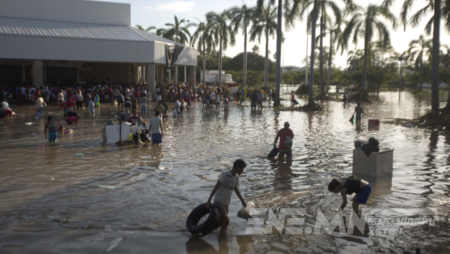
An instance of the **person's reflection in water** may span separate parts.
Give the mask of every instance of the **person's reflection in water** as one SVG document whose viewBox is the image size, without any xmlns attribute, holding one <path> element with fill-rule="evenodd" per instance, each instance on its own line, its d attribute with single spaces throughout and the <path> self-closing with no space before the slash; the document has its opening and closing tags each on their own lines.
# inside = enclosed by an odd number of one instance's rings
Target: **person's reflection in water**
<svg viewBox="0 0 450 254">
<path fill-rule="evenodd" d="M 429 153 L 428 151 L 427 156 L 428 159 L 426 164 L 430 166 L 433 166 L 433 162 L 436 156 L 434 155 L 435 149 L 436 151 L 438 141 L 439 133 L 436 131 L 432 131 L 430 137 Z"/>
<path fill-rule="evenodd" d="M 283 159 L 279 159 L 278 174 L 280 176 L 276 176 L 274 179 L 274 189 L 277 190 L 291 190 L 292 188 L 292 158 L 287 158 L 285 160 Z"/>
<path fill-rule="evenodd" d="M 213 253 L 226 254 L 230 254 L 239 253 L 235 250 L 239 249 L 240 254 L 248 253 L 251 249 L 248 249 L 248 245 L 253 243 L 253 236 L 249 235 L 238 235 L 236 236 L 228 234 L 225 232 L 218 232 L 218 238 L 217 236 L 218 246 L 218 251 L 214 246 L 209 243 L 203 238 L 192 236 L 186 243 L 186 252 L 189 254 L 208 254 Z M 237 246 L 233 245 L 228 245 L 233 243 L 234 237 L 236 237 Z M 208 239 L 212 239 L 209 236 Z"/>
</svg>

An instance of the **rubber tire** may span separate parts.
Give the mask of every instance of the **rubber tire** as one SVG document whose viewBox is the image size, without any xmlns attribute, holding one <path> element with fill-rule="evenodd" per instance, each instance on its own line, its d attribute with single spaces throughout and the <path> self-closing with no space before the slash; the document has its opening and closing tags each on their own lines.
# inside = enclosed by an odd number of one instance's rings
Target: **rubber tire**
<svg viewBox="0 0 450 254">
<path fill-rule="evenodd" d="M 218 227 L 220 222 L 220 213 L 212 203 L 208 211 L 206 208 L 206 202 L 196 207 L 190 214 L 187 219 L 186 224 L 187 229 L 194 235 L 202 237 L 210 233 Z M 208 217 L 203 224 L 197 225 L 200 219 L 206 214 L 210 215 Z"/>
</svg>

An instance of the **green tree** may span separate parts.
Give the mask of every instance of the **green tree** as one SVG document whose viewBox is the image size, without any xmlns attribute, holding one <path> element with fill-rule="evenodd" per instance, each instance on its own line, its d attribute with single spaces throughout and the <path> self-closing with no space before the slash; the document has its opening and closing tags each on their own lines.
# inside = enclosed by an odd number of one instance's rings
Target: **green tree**
<svg viewBox="0 0 450 254">
<path fill-rule="evenodd" d="M 424 63 L 424 58 L 431 52 L 432 48 L 432 41 L 430 40 L 426 40 L 424 36 L 420 35 L 419 39 L 413 40 L 409 43 L 409 47 L 407 52 L 407 60 L 412 61 L 414 62 L 415 70 L 419 72 L 419 76 L 422 76 Z M 423 80 L 419 80 L 419 91 L 422 90 L 422 86 Z"/>
<path fill-rule="evenodd" d="M 199 22 L 198 24 L 192 23 L 191 22 L 190 26 L 197 27 L 191 38 L 191 42 L 192 46 L 196 45 L 196 46 L 202 54 L 202 60 L 203 66 L 202 64 L 203 76 L 203 84 L 206 85 L 206 60 L 207 50 L 209 54 L 210 52 L 211 54 L 211 50 L 214 50 L 216 45 L 215 44 L 214 38 L 212 33 L 208 24 L 197 19 Z"/>
<path fill-rule="evenodd" d="M 252 52 L 255 54 L 259 53 L 259 46 L 258 45 L 254 45 L 252 49 Z"/>
<path fill-rule="evenodd" d="M 409 24 L 413 27 L 417 27 L 420 23 L 421 19 L 428 13 L 432 11 L 433 15 L 425 27 L 425 31 L 430 34 L 433 27 L 432 70 L 431 74 L 432 94 L 432 115 L 439 115 L 439 87 L 440 83 L 439 74 L 440 41 L 440 26 L 441 18 L 444 19 L 444 25 L 448 31 L 450 28 L 450 1 L 444 0 L 441 4 L 441 0 L 430 0 L 426 1 L 427 4 L 418 11 L 410 18 L 408 14 L 413 6 L 415 0 L 404 0 L 400 15 L 405 31 L 408 24 Z M 384 0 L 383 4 L 386 6 L 391 6 L 396 0 Z"/>
<path fill-rule="evenodd" d="M 231 26 L 234 26 L 234 32 L 237 33 L 240 27 L 242 29 L 244 36 L 244 49 L 243 70 L 243 81 L 244 87 L 246 84 L 247 60 L 247 31 L 248 27 L 250 24 L 251 19 L 255 16 L 256 10 L 254 7 L 248 7 L 245 4 L 241 6 L 243 7 L 237 7 L 237 6 L 230 9 L 231 22 Z"/>
<path fill-rule="evenodd" d="M 145 29 L 141 25 L 137 24 L 139 25 L 136 25 L 136 29 L 137 28 L 140 30 L 147 32 L 152 32 L 150 31 L 155 30 L 158 29 L 154 26 L 151 26 Z"/>
<path fill-rule="evenodd" d="M 230 13 L 226 10 L 220 13 L 214 12 L 208 12 L 206 15 L 207 20 L 210 25 L 212 34 L 213 34 L 215 40 L 219 45 L 219 58 L 218 62 L 219 70 L 219 76 L 218 78 L 219 84 L 222 84 L 222 52 L 227 49 L 229 43 L 232 47 L 235 43 L 235 34 L 233 30 L 231 25 L 228 24 L 229 17 Z"/>
<path fill-rule="evenodd" d="M 265 72 L 264 79 L 264 85 L 267 90 L 268 84 L 268 78 L 269 44 L 269 37 L 274 37 L 276 33 L 278 16 L 277 15 L 277 9 L 269 4 L 263 11 L 262 13 L 254 18 L 252 27 L 250 31 L 250 41 L 255 41 L 256 38 L 260 44 L 263 33 L 266 39 L 265 48 L 265 61 L 264 68 Z"/>
<path fill-rule="evenodd" d="M 377 31 L 379 46 L 384 47 L 390 44 L 390 33 L 388 27 L 378 18 L 382 17 L 391 23 L 395 30 L 397 24 L 395 16 L 390 11 L 388 7 L 370 4 L 366 9 L 355 5 L 351 11 L 353 16 L 348 23 L 342 35 L 343 44 L 346 48 L 350 39 L 352 38 L 352 42 L 356 45 L 361 36 L 364 40 L 364 61 L 362 85 L 362 93 L 366 92 L 367 72 L 370 45 Z"/>
</svg>

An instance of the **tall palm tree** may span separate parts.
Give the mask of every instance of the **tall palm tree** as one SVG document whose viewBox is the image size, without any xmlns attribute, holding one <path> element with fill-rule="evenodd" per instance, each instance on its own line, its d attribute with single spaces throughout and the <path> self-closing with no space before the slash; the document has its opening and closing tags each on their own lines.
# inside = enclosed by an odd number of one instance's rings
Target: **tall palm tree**
<svg viewBox="0 0 450 254">
<path fill-rule="evenodd" d="M 245 4 L 241 7 L 237 7 L 237 6 L 230 9 L 231 22 L 231 26 L 234 26 L 234 32 L 237 33 L 238 29 L 241 27 L 244 35 L 244 47 L 243 68 L 243 81 L 244 87 L 246 84 L 247 62 L 247 29 L 250 24 L 251 19 L 255 16 L 256 10 L 256 8 L 252 7 L 248 7 Z"/>
<path fill-rule="evenodd" d="M 353 17 L 351 18 L 342 34 L 343 44 L 346 48 L 350 39 L 356 45 L 360 37 L 363 37 L 364 41 L 364 64 L 362 86 L 362 93 L 366 92 L 367 72 L 370 44 L 374 38 L 376 31 L 378 36 L 378 44 L 382 47 L 387 47 L 390 43 L 390 33 L 388 27 L 378 18 L 382 17 L 391 23 L 394 29 L 396 28 L 397 24 L 395 16 L 386 6 L 382 6 L 370 4 L 366 9 L 359 6 L 353 6 L 352 13 Z"/>
<path fill-rule="evenodd" d="M 282 49 L 281 51 L 282 37 L 282 26 L 283 0 L 268 0 L 269 3 L 273 5 L 276 1 L 278 3 L 277 20 L 277 45 L 276 50 L 277 54 L 276 63 L 276 95 L 274 101 L 274 106 L 280 106 L 280 99 L 279 101 L 280 96 L 281 74 L 281 55 Z M 285 18 L 286 24 L 289 26 L 290 23 L 292 27 L 293 22 L 291 19 L 292 17 L 288 15 L 292 1 L 303 1 L 301 0 L 284 0 Z M 264 0 L 257 0 L 257 11 L 262 12 L 264 8 Z"/>
<path fill-rule="evenodd" d="M 186 45 L 189 43 L 190 33 L 188 29 L 188 25 L 182 26 L 183 22 L 184 23 L 190 22 L 188 20 L 184 19 L 179 20 L 175 14 L 174 19 L 174 23 L 167 23 L 165 24 L 168 28 L 166 32 L 165 33 L 165 37 L 170 39 L 176 42 L 181 44 Z M 178 66 L 175 66 L 175 83 L 178 83 Z"/>
<path fill-rule="evenodd" d="M 424 59 L 429 52 L 426 51 L 431 48 L 432 42 L 431 40 L 427 40 L 423 35 L 420 35 L 418 39 L 414 40 L 413 40 L 409 43 L 409 47 L 407 52 L 407 60 L 414 61 L 415 71 L 417 72 L 418 70 L 420 76 L 422 75 L 424 63 Z M 420 81 L 419 91 L 422 90 L 422 81 Z"/>
<path fill-rule="evenodd" d="M 206 85 L 206 59 L 207 53 L 211 53 L 212 50 L 215 50 L 215 42 L 209 26 L 208 25 L 208 24 L 199 20 L 199 24 L 191 23 L 190 25 L 197 28 L 193 34 L 191 39 L 191 43 L 193 47 L 196 43 L 196 47 L 202 52 L 203 64 L 202 68 L 203 72 L 203 84 Z"/>
<path fill-rule="evenodd" d="M 412 8 L 415 0 L 404 0 L 400 15 L 405 31 L 408 24 L 412 25 L 412 27 L 417 27 L 420 23 L 421 19 L 428 13 L 432 11 L 433 15 L 425 27 L 425 31 L 430 34 L 433 27 L 433 32 L 432 67 L 432 74 L 431 78 L 432 88 L 432 115 L 439 115 L 439 70 L 440 48 L 440 26 L 441 18 L 444 19 L 445 29 L 450 30 L 450 1 L 448 0 L 440 1 L 442 0 L 428 0 L 426 5 L 417 12 L 409 19 L 409 15 L 408 15 Z M 395 1 L 394 0 L 384 0 L 383 5 L 390 7 Z"/>
<path fill-rule="evenodd" d="M 232 47 L 235 43 L 235 34 L 233 30 L 231 25 L 228 24 L 229 19 L 230 15 L 228 11 L 224 10 L 224 11 L 219 13 L 215 12 L 208 12 L 206 15 L 207 22 L 209 23 L 211 30 L 215 40 L 219 45 L 219 75 L 218 80 L 219 85 L 222 85 L 222 56 L 223 50 L 226 50 L 229 43 Z"/>
<path fill-rule="evenodd" d="M 265 52 L 265 64 L 264 85 L 267 90 L 268 74 L 269 47 L 269 37 L 274 38 L 277 28 L 277 21 L 278 17 L 277 12 L 277 8 L 270 5 L 268 5 L 263 11 L 262 13 L 254 18 L 252 27 L 250 31 L 250 41 L 258 40 L 260 44 L 263 33 L 266 39 Z"/>
<path fill-rule="evenodd" d="M 329 87 L 331 80 L 331 73 L 332 59 L 334 54 L 335 54 L 333 50 L 336 42 L 338 42 L 336 51 L 341 45 L 341 36 L 342 32 L 341 27 L 341 22 L 337 23 L 333 23 L 332 19 L 328 18 L 327 23 L 324 29 L 329 31 L 325 32 L 324 32 L 319 35 L 319 37 L 325 37 L 329 36 L 330 42 L 329 41 L 330 49 L 328 55 L 329 59 L 328 60 L 328 72 L 327 83 L 327 87 L 326 91 L 328 92 L 329 91 Z M 322 44 L 321 55 L 323 50 L 323 45 Z"/>
<path fill-rule="evenodd" d="M 142 27 L 142 26 L 138 24 L 137 26 L 136 24 L 136 28 L 138 28 L 140 30 L 147 32 L 152 32 L 150 31 L 155 30 L 158 29 L 154 26 L 149 26 L 148 28 L 144 29 L 144 27 Z"/>
<path fill-rule="evenodd" d="M 399 88 L 403 87 L 402 86 L 402 82 L 403 72 L 405 62 L 408 62 L 408 51 L 404 51 L 403 53 L 394 52 L 392 56 L 391 57 L 393 61 L 398 61 L 400 62 L 399 67 Z"/>
</svg>

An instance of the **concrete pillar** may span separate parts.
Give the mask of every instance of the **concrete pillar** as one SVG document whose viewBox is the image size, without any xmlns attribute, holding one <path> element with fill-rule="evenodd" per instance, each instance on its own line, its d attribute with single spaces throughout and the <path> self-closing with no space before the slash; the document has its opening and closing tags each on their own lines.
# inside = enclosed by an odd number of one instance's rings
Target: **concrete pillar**
<svg viewBox="0 0 450 254">
<path fill-rule="evenodd" d="M 155 64 L 153 63 L 149 63 L 146 67 L 146 78 L 148 92 L 149 90 L 151 94 L 154 95 L 155 89 Z"/>
<path fill-rule="evenodd" d="M 132 68 L 132 82 L 137 84 L 139 81 L 139 74 L 138 70 L 139 66 L 135 65 L 133 65 Z"/>
<path fill-rule="evenodd" d="M 175 73 L 174 82 L 177 86 L 178 84 L 178 66 L 175 66 Z"/>
<path fill-rule="evenodd" d="M 195 88 L 196 82 L 196 67 L 194 66 L 190 66 L 186 68 L 188 68 L 188 80 L 189 86 L 193 89 Z"/>
<path fill-rule="evenodd" d="M 41 87 L 43 85 L 44 77 L 43 61 L 39 60 L 34 60 L 33 63 L 33 85 L 37 86 L 35 87 L 37 88 Z"/>
<path fill-rule="evenodd" d="M 164 67 L 163 65 L 159 65 L 158 68 L 158 73 L 157 78 L 158 76 L 158 82 L 159 84 L 163 84 L 164 82 Z"/>
</svg>

